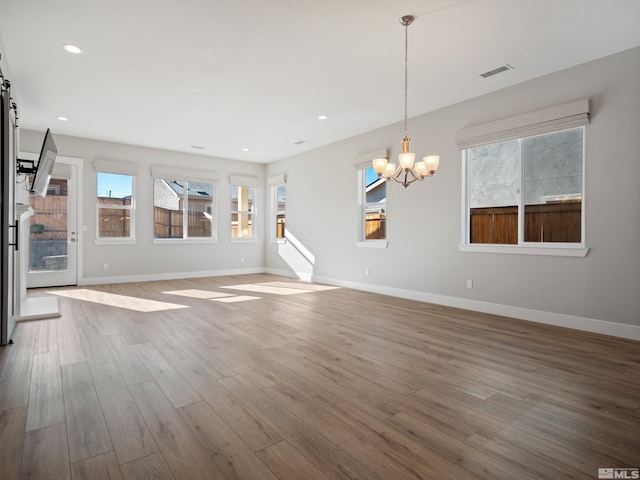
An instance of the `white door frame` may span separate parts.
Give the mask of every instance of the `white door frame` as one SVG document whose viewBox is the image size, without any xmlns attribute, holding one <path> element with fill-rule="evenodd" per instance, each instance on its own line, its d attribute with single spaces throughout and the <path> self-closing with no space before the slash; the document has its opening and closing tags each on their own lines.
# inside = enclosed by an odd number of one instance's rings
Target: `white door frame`
<svg viewBox="0 0 640 480">
<path fill-rule="evenodd" d="M 62 285 L 77 285 L 81 277 L 82 265 L 83 228 L 81 227 L 83 215 L 82 209 L 83 159 L 70 157 L 56 156 L 56 164 L 69 165 L 72 173 L 68 179 L 68 187 L 69 191 L 68 200 L 68 238 L 73 240 L 75 252 L 75 260 L 68 263 L 69 270 L 64 272 L 25 272 L 27 277 L 27 288 L 48 287 Z M 20 154 L 20 158 L 37 160 L 37 154 Z M 28 249 L 19 251 L 23 255 L 29 255 Z M 29 263 L 27 258 L 26 266 Z"/>
</svg>

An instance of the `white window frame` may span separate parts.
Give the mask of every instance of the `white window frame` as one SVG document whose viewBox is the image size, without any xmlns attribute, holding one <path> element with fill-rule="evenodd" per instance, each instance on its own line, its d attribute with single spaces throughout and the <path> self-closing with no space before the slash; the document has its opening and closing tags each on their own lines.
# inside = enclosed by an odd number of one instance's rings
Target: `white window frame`
<svg viewBox="0 0 640 480">
<path fill-rule="evenodd" d="M 367 169 L 372 168 L 371 163 L 359 166 L 362 166 L 358 170 L 358 179 L 357 183 L 358 187 L 358 239 L 355 246 L 362 248 L 387 248 L 388 244 L 387 238 L 383 239 L 366 239 L 366 216 L 367 208 L 372 207 L 383 207 L 388 219 L 387 201 L 371 203 L 366 203 L 366 189 L 367 185 L 366 178 L 366 173 Z"/>
<path fill-rule="evenodd" d="M 114 168 L 101 168 L 96 161 L 96 188 L 95 192 L 96 204 L 96 237 L 95 244 L 100 245 L 127 244 L 136 244 L 135 227 L 136 193 L 136 179 L 137 175 L 132 171 L 128 171 L 126 168 L 122 169 Z M 106 174 L 127 176 L 131 177 L 132 184 L 131 205 L 100 205 L 97 200 L 98 196 L 97 186 L 98 182 L 98 176 L 101 174 Z M 129 210 L 129 225 L 130 235 L 127 237 L 100 237 L 100 209 Z"/>
<path fill-rule="evenodd" d="M 175 243 L 188 244 L 217 243 L 218 239 L 218 216 L 217 212 L 218 204 L 218 189 L 219 179 L 218 174 L 214 171 L 172 167 L 172 166 L 155 165 L 151 167 L 151 174 L 155 184 L 155 180 L 162 180 L 169 179 L 184 182 L 203 183 L 212 184 L 212 201 L 213 205 L 211 214 L 213 218 L 212 237 L 185 237 L 188 230 L 185 224 L 186 214 L 183 218 L 183 238 L 153 238 L 152 242 L 155 244 L 177 244 Z M 154 234 L 152 225 L 152 238 Z"/>
<path fill-rule="evenodd" d="M 230 204 L 229 229 L 230 242 L 235 243 L 250 243 L 257 242 L 258 220 L 258 197 L 259 191 L 258 180 L 252 177 L 237 176 L 233 175 L 230 177 L 229 206 Z M 247 211 L 237 210 L 233 210 L 233 199 L 232 197 L 233 187 L 253 189 L 253 199 L 252 210 Z M 233 237 L 232 233 L 233 231 L 233 214 L 247 214 L 251 220 L 251 237 Z"/>
<path fill-rule="evenodd" d="M 185 184 L 187 193 L 189 183 L 209 184 L 212 188 L 212 194 L 209 205 L 211 206 L 212 225 L 211 232 L 211 236 L 207 237 L 188 237 L 189 207 L 189 198 L 188 194 L 183 196 L 183 206 L 182 210 L 183 215 L 182 224 L 183 237 L 179 238 L 172 237 L 170 238 L 155 238 L 155 225 L 152 226 L 153 244 L 159 244 L 168 243 L 172 244 L 179 243 L 197 244 L 208 243 L 217 243 L 218 240 L 217 231 L 218 224 L 217 219 L 217 187 L 216 182 L 210 179 L 205 180 L 195 179 L 191 180 L 186 180 L 171 178 L 159 178 L 154 175 L 153 201 L 152 203 L 155 210 L 155 189 L 156 181 L 176 181 Z"/>
<path fill-rule="evenodd" d="M 285 226 L 285 237 L 278 237 L 278 215 L 284 215 L 286 226 L 287 204 L 286 196 L 287 180 L 287 175 L 276 175 L 269 178 L 268 185 L 269 183 L 271 198 L 271 208 L 269 218 L 269 241 L 272 243 L 287 243 Z M 284 209 L 279 209 L 278 194 L 278 188 L 283 187 L 285 188 L 285 204 Z"/>
<path fill-rule="evenodd" d="M 583 134 L 581 242 L 577 243 L 523 243 L 516 245 L 469 244 L 468 240 L 469 216 L 468 199 L 468 171 L 465 150 L 478 146 L 562 131 L 578 127 L 586 127 L 589 123 L 589 98 L 577 100 L 510 117 L 463 128 L 456 133 L 456 141 L 462 152 L 462 190 L 461 241 L 458 249 L 465 252 L 521 254 L 585 257 L 589 250 L 586 246 L 585 228 L 586 198 L 585 168 L 586 128 Z"/>
</svg>

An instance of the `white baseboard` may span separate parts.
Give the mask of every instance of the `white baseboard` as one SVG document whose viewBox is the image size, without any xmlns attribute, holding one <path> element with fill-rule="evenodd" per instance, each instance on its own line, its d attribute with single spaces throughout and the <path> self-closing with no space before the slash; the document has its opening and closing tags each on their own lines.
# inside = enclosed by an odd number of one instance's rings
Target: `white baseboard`
<svg viewBox="0 0 640 480">
<path fill-rule="evenodd" d="M 509 317 L 546 324 L 634 340 L 640 340 L 640 326 L 611 322 L 602 320 L 517 307 L 455 297 L 427 293 L 403 289 L 342 280 L 314 275 L 311 280 L 315 282 L 403 298 L 469 310 Z"/>
<path fill-rule="evenodd" d="M 77 285 L 95 285 L 106 284 L 125 283 L 181 279 L 211 277 L 236 275 L 265 273 L 265 268 L 247 268 L 243 269 L 215 270 L 190 272 L 179 272 L 152 274 L 118 276 L 106 277 L 86 277 L 79 280 Z"/>
</svg>

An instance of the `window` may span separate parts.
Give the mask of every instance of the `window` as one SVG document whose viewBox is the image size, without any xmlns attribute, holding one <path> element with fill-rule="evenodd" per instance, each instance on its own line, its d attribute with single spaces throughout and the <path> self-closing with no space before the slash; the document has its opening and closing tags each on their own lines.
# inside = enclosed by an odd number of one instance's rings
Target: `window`
<svg viewBox="0 0 640 480">
<path fill-rule="evenodd" d="M 386 178 L 379 178 L 372 167 L 370 167 L 359 170 L 360 210 L 360 241 L 386 240 L 386 223 L 387 219 L 386 196 Z"/>
<path fill-rule="evenodd" d="M 255 205 L 256 189 L 255 187 L 239 185 L 231 185 L 231 239 L 255 239 Z"/>
<path fill-rule="evenodd" d="M 134 239 L 134 177 L 130 175 L 97 172 L 97 239 Z"/>
<path fill-rule="evenodd" d="M 583 177 L 584 127 L 570 129 L 472 147 L 463 150 L 466 173 L 466 199 L 465 244 L 517 245 L 548 244 L 583 244 Z"/>
<path fill-rule="evenodd" d="M 272 238 L 276 241 L 285 239 L 285 227 L 286 193 L 286 185 L 283 184 L 279 185 L 275 185 L 271 187 L 272 193 L 273 216 L 272 221 Z"/>
<path fill-rule="evenodd" d="M 155 178 L 154 183 L 154 239 L 210 239 L 215 238 L 214 208 L 214 187 L 213 183 L 192 182 Z"/>
</svg>

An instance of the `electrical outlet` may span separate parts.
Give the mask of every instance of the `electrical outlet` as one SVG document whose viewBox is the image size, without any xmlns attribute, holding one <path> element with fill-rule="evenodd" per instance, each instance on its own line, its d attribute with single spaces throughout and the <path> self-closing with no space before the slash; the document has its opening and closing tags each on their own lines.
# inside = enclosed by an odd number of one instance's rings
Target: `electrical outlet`
<svg viewBox="0 0 640 480">
<path fill-rule="evenodd" d="M 370 272 L 368 268 L 366 268 L 365 271 L 365 276 L 369 276 Z"/>
<path fill-rule="evenodd" d="M 240 258 L 240 263 L 244 263 L 244 258 L 242 258 L 244 257 Z"/>
<path fill-rule="evenodd" d="M 467 280 L 467 287 L 468 289 L 472 289 L 473 287 L 473 280 Z"/>
<path fill-rule="evenodd" d="M 108 263 L 104 263 L 103 267 L 105 271 L 106 270 L 110 267 L 109 266 Z"/>
</svg>

